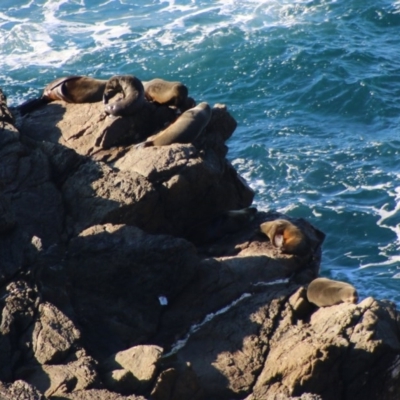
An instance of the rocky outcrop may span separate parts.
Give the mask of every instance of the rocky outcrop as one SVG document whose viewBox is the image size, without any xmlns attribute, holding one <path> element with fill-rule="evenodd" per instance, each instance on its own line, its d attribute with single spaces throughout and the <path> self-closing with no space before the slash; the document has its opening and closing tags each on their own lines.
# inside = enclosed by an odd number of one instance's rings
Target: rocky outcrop
<svg viewBox="0 0 400 400">
<path fill-rule="evenodd" d="M 133 145 L 164 127 L 174 114 L 173 109 L 161 109 L 150 103 L 137 116 L 112 118 L 103 115 L 101 104 L 69 104 L 54 102 L 25 116 L 10 113 L 1 94 L 0 101 L 0 341 L 0 398 L 100 400 L 145 399 L 163 400 L 242 399 L 395 399 L 399 398 L 400 344 L 399 314 L 392 304 L 368 298 L 357 305 L 343 304 L 317 309 L 307 301 L 305 286 L 318 275 L 324 234 L 304 220 L 289 218 L 307 237 L 308 251 L 300 256 L 281 253 L 258 228 L 262 222 L 284 217 L 274 212 L 250 214 L 236 229 L 223 230 L 230 211 L 250 207 L 254 194 L 226 159 L 227 149 L 225 143 L 235 130 L 236 124 L 224 105 L 214 106 L 210 123 L 194 143 L 137 149 Z"/>
</svg>

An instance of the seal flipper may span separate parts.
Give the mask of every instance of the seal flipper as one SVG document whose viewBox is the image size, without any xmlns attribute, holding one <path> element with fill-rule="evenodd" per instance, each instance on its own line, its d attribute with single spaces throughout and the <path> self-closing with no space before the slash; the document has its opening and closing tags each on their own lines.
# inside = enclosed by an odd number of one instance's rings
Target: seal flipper
<svg viewBox="0 0 400 400">
<path fill-rule="evenodd" d="M 15 108 L 20 112 L 21 116 L 22 116 L 48 103 L 50 101 L 49 100 L 43 97 L 40 98 L 30 99 L 19 105 Z"/>
</svg>

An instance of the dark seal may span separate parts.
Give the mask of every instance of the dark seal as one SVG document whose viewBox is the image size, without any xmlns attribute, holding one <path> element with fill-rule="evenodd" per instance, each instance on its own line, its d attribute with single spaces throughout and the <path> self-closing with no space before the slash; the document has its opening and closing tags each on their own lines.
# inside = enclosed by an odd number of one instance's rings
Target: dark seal
<svg viewBox="0 0 400 400">
<path fill-rule="evenodd" d="M 103 98 L 105 112 L 110 115 L 117 116 L 127 116 L 134 115 L 143 105 L 145 101 L 143 84 L 137 77 L 130 75 L 117 75 L 108 80 L 105 86 Z M 115 100 L 111 101 L 109 100 L 115 97 L 119 97 Z M 120 95 L 121 97 L 115 96 Z"/>
<path fill-rule="evenodd" d="M 107 80 L 100 80 L 85 76 L 68 76 L 59 78 L 51 82 L 45 87 L 41 98 L 31 99 L 17 107 L 22 115 L 52 101 L 61 100 L 70 103 L 92 103 L 102 101 L 104 91 Z"/>
</svg>

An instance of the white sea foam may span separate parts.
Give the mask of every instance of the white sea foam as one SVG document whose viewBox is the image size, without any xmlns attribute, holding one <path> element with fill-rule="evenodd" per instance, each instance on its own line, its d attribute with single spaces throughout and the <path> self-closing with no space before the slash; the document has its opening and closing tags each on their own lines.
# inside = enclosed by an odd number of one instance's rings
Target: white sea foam
<svg viewBox="0 0 400 400">
<path fill-rule="evenodd" d="M 90 23 L 75 22 L 69 18 L 67 14 L 60 12 L 60 8 L 65 4 L 71 4 L 68 0 L 55 1 L 49 0 L 43 6 L 40 18 L 34 21 L 27 18 L 20 19 L 9 16 L 4 13 L 0 13 L 0 28 L 7 23 L 13 23 L 13 26 L 5 31 L 0 31 L 0 48 L 4 49 L 4 54 L 0 51 L 3 61 L 3 65 L 13 70 L 25 66 L 49 66 L 60 68 L 64 65 L 83 55 L 100 49 L 104 50 L 108 47 L 114 45 L 116 41 L 124 35 L 132 33 L 130 26 L 126 20 L 130 17 L 123 15 L 117 18 L 100 22 Z M 93 40 L 93 46 L 89 48 L 82 48 L 82 38 Z M 74 14 L 84 13 L 82 8 L 76 10 Z M 83 2 L 79 1 L 75 4 L 83 6 Z"/>
<path fill-rule="evenodd" d="M 73 22 L 73 16 L 87 12 L 84 1 L 58 0 L 47 0 L 42 7 L 40 18 L 34 21 L 12 17 L 5 12 L 0 13 L 0 26 L 11 22 L 15 24 L 8 32 L 0 32 L 0 45 L 5 43 L 4 53 L 0 50 L 4 65 L 11 69 L 18 68 L 22 65 L 50 66 L 60 68 L 85 54 L 112 46 L 124 35 L 130 35 L 137 30 L 143 15 L 126 14 L 122 6 L 120 14 L 113 9 L 112 17 L 103 22 L 91 23 Z M 186 4 L 179 4 L 173 0 L 163 0 L 153 21 L 165 21 L 165 23 L 151 26 L 130 39 L 130 43 L 139 45 L 146 49 L 152 48 L 151 42 L 154 42 L 162 46 L 172 46 L 189 50 L 198 46 L 208 38 L 215 38 L 220 35 L 224 36 L 227 29 L 236 28 L 248 33 L 258 29 L 264 29 L 268 26 L 282 25 L 287 26 L 301 19 L 309 6 L 307 0 L 291 1 L 251 1 L 220 0 L 207 7 L 193 1 Z M 83 38 L 92 38 L 94 46 L 83 48 L 79 42 Z M 111 1 L 106 1 L 98 6 L 105 10 L 113 5 Z M 62 10 L 66 6 L 77 5 L 72 13 Z M 31 1 L 23 7 L 28 9 L 35 4 Z M 142 12 L 148 5 L 144 4 L 141 9 Z M 121 1 L 122 5 L 131 3 Z"/>
</svg>

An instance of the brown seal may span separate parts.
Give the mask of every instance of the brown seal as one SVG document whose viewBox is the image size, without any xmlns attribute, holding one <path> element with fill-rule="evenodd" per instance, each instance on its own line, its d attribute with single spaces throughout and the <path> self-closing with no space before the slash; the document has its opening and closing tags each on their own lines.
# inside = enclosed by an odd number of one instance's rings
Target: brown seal
<svg viewBox="0 0 400 400">
<path fill-rule="evenodd" d="M 103 101 L 105 105 L 104 109 L 106 113 L 115 116 L 127 116 L 135 114 L 143 105 L 145 101 L 143 84 L 137 77 L 130 75 L 117 75 L 110 78 L 107 82 L 104 90 Z M 108 101 L 116 95 L 121 93 L 122 97 L 112 102 Z"/>
<path fill-rule="evenodd" d="M 192 98 L 188 97 L 188 90 L 186 86 L 180 82 L 176 81 L 168 81 L 158 78 L 156 78 L 150 81 L 143 82 L 146 100 L 158 103 L 163 105 L 174 106 L 183 112 L 195 106 L 195 102 Z"/>
<path fill-rule="evenodd" d="M 345 302 L 357 304 L 358 299 L 358 293 L 354 286 L 345 282 L 333 280 L 325 278 L 317 278 L 310 282 L 307 291 L 307 297 L 308 301 L 320 307 L 325 307 Z"/>
<path fill-rule="evenodd" d="M 284 219 L 276 219 L 276 220 L 265 222 L 260 225 L 260 230 L 267 236 L 268 236 L 273 246 L 279 248 L 283 253 L 300 255 L 304 255 L 309 249 L 308 239 L 300 229 L 292 223 Z"/>
<path fill-rule="evenodd" d="M 105 87 L 107 81 L 84 76 L 69 76 L 58 78 L 51 82 L 45 87 L 41 98 L 31 99 L 25 102 L 18 107 L 22 115 L 50 102 L 58 100 L 62 100 L 69 103 L 89 103 L 98 102 L 102 100 Z"/>
<path fill-rule="evenodd" d="M 179 116 L 175 122 L 170 125 L 164 130 L 155 135 L 151 136 L 144 142 L 137 145 L 137 147 L 163 146 L 172 144 L 173 143 L 190 143 L 194 141 L 207 125 L 211 117 L 212 112 L 210 107 L 207 103 L 203 102 L 196 106 L 186 111 Z"/>
<path fill-rule="evenodd" d="M 42 97 L 50 102 L 56 100 L 62 100 L 69 103 L 87 103 L 98 102 L 102 100 L 104 90 L 107 80 L 100 80 L 85 76 L 69 76 L 56 79 L 47 85 L 44 90 Z"/>
</svg>

